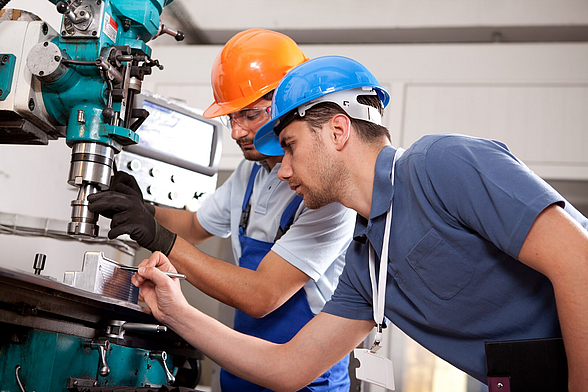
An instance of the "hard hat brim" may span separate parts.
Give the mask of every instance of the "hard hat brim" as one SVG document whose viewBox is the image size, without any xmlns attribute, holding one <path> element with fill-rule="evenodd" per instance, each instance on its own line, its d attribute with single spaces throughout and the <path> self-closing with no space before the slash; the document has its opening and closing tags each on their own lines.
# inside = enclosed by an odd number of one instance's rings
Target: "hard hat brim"
<svg viewBox="0 0 588 392">
<path fill-rule="evenodd" d="M 284 151 L 281 147 L 278 135 L 274 131 L 275 123 L 280 118 L 272 119 L 262 126 L 257 132 L 254 138 L 254 145 L 257 150 L 261 153 L 268 156 L 277 156 L 284 155 Z"/>
<path fill-rule="evenodd" d="M 275 82 L 261 89 L 254 94 L 250 96 L 239 99 L 233 100 L 229 102 L 223 103 L 213 102 L 203 113 L 204 118 L 212 118 L 230 114 L 234 112 L 242 109 L 246 107 L 261 98 L 266 94 L 276 88 L 278 82 Z"/>
</svg>

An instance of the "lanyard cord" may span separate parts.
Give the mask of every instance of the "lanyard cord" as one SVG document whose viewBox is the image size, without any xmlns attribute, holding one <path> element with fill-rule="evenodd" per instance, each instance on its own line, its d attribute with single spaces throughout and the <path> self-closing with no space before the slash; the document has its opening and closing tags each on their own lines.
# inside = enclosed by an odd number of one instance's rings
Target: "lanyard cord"
<svg viewBox="0 0 588 392">
<path fill-rule="evenodd" d="M 373 316 L 376 323 L 376 334 L 370 351 L 375 352 L 381 348 L 382 332 L 384 319 L 385 301 L 385 292 L 387 276 L 387 266 L 392 210 L 393 198 L 390 207 L 387 212 L 382 248 L 380 259 L 380 266 L 377 286 L 376 287 L 375 268 L 375 251 L 371 242 L 369 249 L 369 270 L 372 289 L 373 311 Z M 391 176 L 391 183 L 394 184 L 394 175 L 396 162 L 404 152 L 400 147 L 396 152 L 393 161 Z"/>
</svg>

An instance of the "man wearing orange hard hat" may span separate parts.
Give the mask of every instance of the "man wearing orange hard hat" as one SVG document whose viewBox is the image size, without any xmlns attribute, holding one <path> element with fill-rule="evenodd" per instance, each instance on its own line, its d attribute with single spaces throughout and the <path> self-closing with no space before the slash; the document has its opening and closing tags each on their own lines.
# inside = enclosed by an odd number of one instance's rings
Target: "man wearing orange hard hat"
<svg viewBox="0 0 588 392">
<path fill-rule="evenodd" d="M 177 270 L 185 275 L 194 286 L 212 297 L 235 308 L 234 330 L 276 343 L 286 343 L 320 311 L 335 289 L 343 268 L 345 252 L 351 241 L 356 214 L 338 203 L 332 203 L 320 209 L 310 210 L 288 184 L 280 180 L 277 174 L 281 164 L 281 156 L 267 156 L 258 152 L 253 143 L 256 132 L 268 120 L 273 91 L 287 72 L 308 59 L 293 40 L 283 34 L 263 29 L 250 29 L 237 34 L 228 41 L 214 62 L 211 79 L 215 101 L 204 112 L 205 118 L 222 117 L 233 138 L 241 148 L 245 158 L 225 183 L 209 196 L 196 213 L 163 207 L 145 208 L 136 196 L 125 197 L 133 202 L 127 218 L 117 227 L 110 226 L 117 234 L 128 233 L 143 247 L 166 254 Z M 349 391 L 348 362 L 347 356 L 303 390 L 322 391 Z M 202 253 L 194 246 L 214 236 L 230 237 L 237 266 Z M 266 389 L 221 370 L 221 386 L 224 391 L 262 391 Z M 99 212 L 111 211 L 114 200 L 99 195 L 91 204 L 92 209 Z M 133 187 L 134 178 L 122 173 L 117 181 Z M 115 216 L 111 222 L 118 223 Z"/>
</svg>

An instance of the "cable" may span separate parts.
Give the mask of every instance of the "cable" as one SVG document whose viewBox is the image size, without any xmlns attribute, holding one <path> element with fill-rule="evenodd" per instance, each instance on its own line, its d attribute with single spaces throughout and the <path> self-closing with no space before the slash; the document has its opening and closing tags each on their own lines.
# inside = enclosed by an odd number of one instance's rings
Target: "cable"
<svg viewBox="0 0 588 392">
<path fill-rule="evenodd" d="M 16 224 L 10 225 L 0 223 L 0 234 L 15 235 L 23 237 L 42 237 L 60 240 L 69 241 L 73 240 L 85 243 L 105 245 L 111 246 L 120 251 L 131 256 L 135 256 L 135 250 L 139 247 L 133 242 L 128 242 L 118 239 L 114 239 L 112 240 L 106 237 L 93 237 L 81 238 L 73 237 L 66 233 L 48 229 L 49 223 L 47 219 L 45 226 L 41 228 L 18 226 Z M 16 215 L 14 220 L 16 222 Z"/>
<path fill-rule="evenodd" d="M 61 61 L 64 64 L 78 65 L 91 66 L 97 66 L 96 61 L 75 60 L 70 59 L 62 58 Z M 7 0 L 9 1 L 11 0 Z"/>
<path fill-rule="evenodd" d="M 18 386 L 21 392 L 26 392 L 21 382 L 19 375 L 19 371 L 21 368 L 20 364 L 19 366 L 18 364 L 15 369 L 15 375 Z"/>
</svg>

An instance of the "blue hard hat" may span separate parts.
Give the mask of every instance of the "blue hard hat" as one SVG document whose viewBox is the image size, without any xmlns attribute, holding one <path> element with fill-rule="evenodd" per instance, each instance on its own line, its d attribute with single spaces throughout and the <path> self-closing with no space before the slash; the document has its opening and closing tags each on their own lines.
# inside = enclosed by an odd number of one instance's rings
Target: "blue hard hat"
<svg viewBox="0 0 588 392">
<path fill-rule="evenodd" d="M 389 93 L 384 89 L 368 69 L 358 62 L 350 58 L 339 56 L 325 56 L 312 59 L 299 65 L 288 72 L 279 83 L 274 93 L 271 109 L 271 119 L 258 130 L 254 139 L 254 144 L 257 150 L 263 154 L 270 156 L 284 155 L 284 152 L 279 143 L 278 135 L 273 131 L 283 118 L 302 105 L 315 101 L 331 101 L 325 96 L 341 91 L 355 89 L 374 90 L 382 102 L 383 106 L 386 107 L 390 99 Z"/>
</svg>

